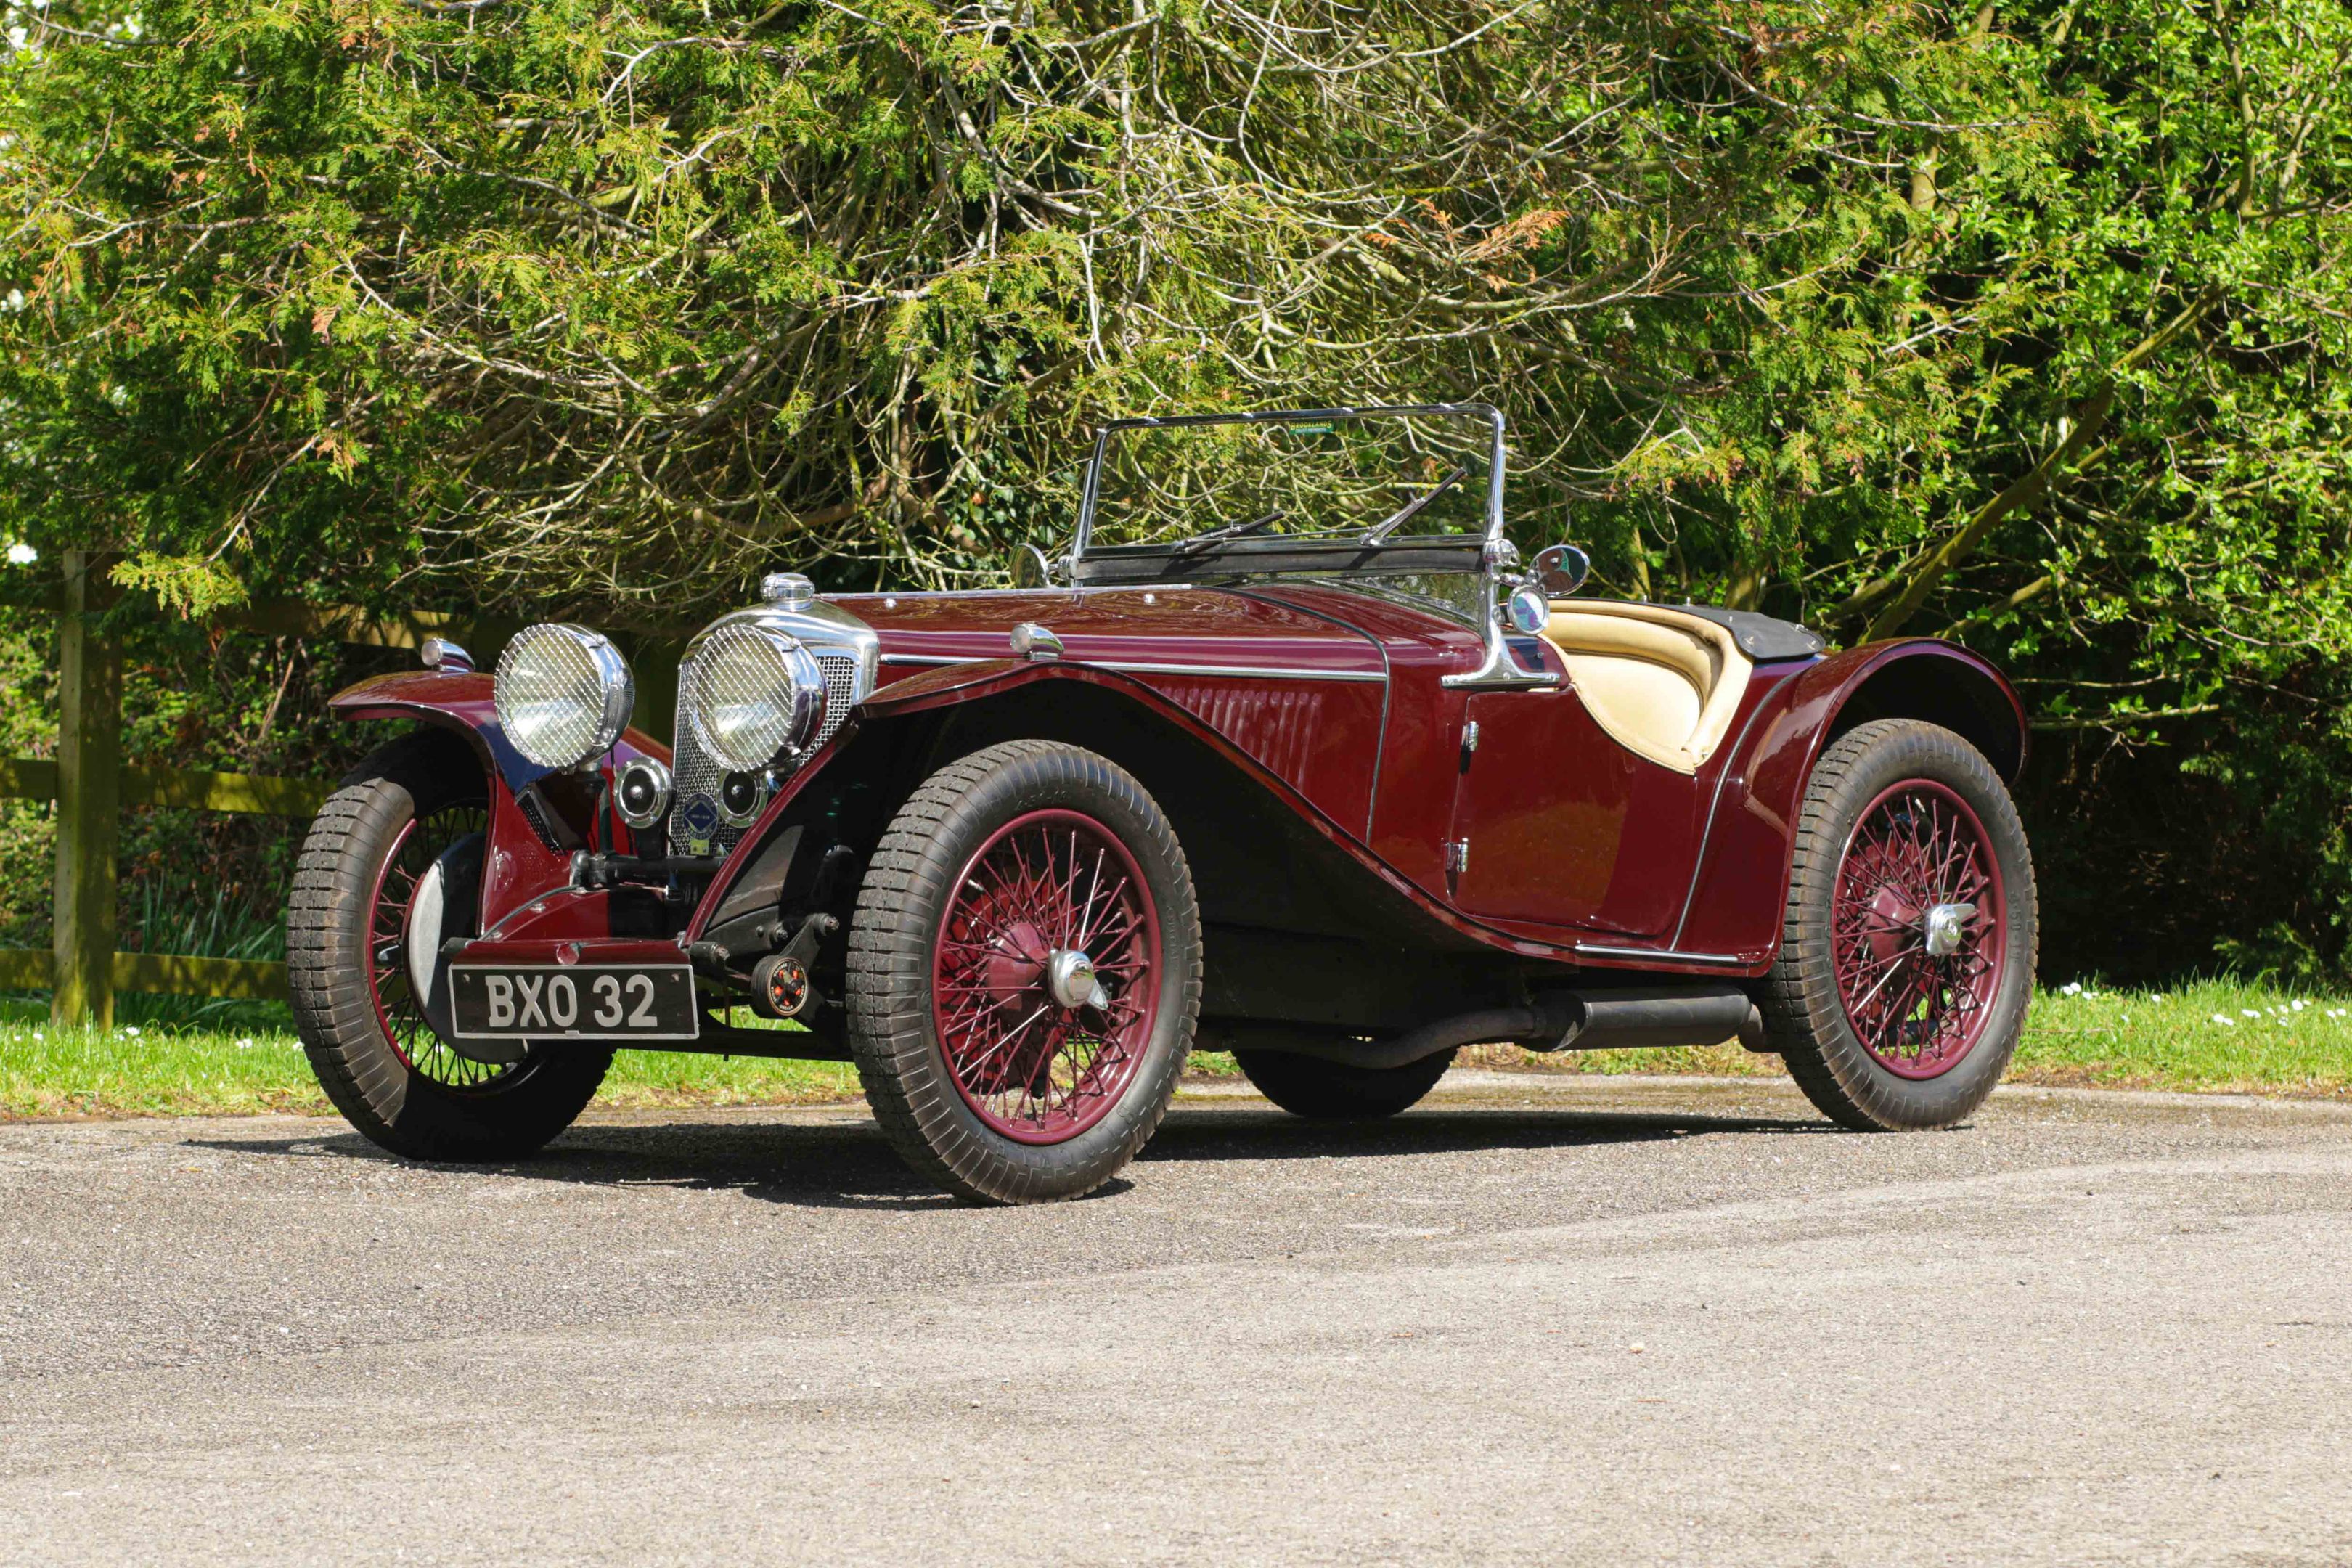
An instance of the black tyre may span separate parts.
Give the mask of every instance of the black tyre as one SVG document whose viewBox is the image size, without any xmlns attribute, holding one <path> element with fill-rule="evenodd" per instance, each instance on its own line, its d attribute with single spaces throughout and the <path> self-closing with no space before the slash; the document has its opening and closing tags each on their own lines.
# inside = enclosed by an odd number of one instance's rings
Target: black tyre
<svg viewBox="0 0 2352 1568">
<path fill-rule="evenodd" d="M 1457 1055 L 1451 1049 L 1396 1068 L 1372 1068 L 1345 1065 L 1295 1052 L 1244 1048 L 1233 1051 L 1236 1061 L 1255 1087 L 1271 1102 L 1292 1114 L 1316 1121 L 1368 1121 L 1395 1116 L 1417 1103 L 1438 1083 Z"/>
<path fill-rule="evenodd" d="M 979 751 L 939 770 L 901 806 L 869 862 L 851 926 L 846 1000 L 849 1041 L 871 1107 L 892 1143 L 913 1168 L 967 1202 L 1012 1204 L 1074 1198 L 1097 1187 L 1129 1161 L 1160 1123 L 1191 1047 L 1200 993 L 1202 943 L 1193 889 L 1184 858 L 1161 811 L 1137 780 L 1101 756 L 1069 745 L 1018 740 Z"/>
<path fill-rule="evenodd" d="M 2032 994 L 2037 947 L 2035 884 L 2028 842 L 2009 793 L 1986 759 L 1957 733 L 1919 721 L 1866 722 L 1831 744 L 1815 765 L 1799 822 L 1780 952 L 1762 996 L 1769 1044 L 1784 1054 L 1793 1078 L 1821 1111 L 1851 1129 L 1885 1131 L 1942 1127 L 1965 1120 L 1992 1092 L 2014 1050 Z"/>
<path fill-rule="evenodd" d="M 309 830 L 296 869 L 288 915 L 287 949 L 293 1014 L 311 1065 L 327 1095 L 356 1129 L 386 1150 L 418 1160 L 499 1161 L 529 1154 L 569 1126 L 594 1093 L 610 1064 L 611 1049 L 576 1045 L 529 1046 L 512 1062 L 484 1062 L 457 1052 L 427 1024 L 406 960 L 411 900 L 431 867 L 478 853 L 488 805 L 484 780 L 475 756 L 456 738 L 427 731 L 391 743 L 369 756 L 326 802 Z"/>
</svg>

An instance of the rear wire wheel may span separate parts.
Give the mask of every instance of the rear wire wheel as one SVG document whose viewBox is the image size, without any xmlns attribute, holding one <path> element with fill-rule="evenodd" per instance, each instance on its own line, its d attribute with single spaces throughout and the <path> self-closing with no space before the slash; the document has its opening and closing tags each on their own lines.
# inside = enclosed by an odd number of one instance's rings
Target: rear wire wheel
<svg viewBox="0 0 2352 1568">
<path fill-rule="evenodd" d="M 462 741 L 427 731 L 383 746 L 363 762 L 322 806 L 305 838 L 289 898 L 287 942 L 290 997 L 298 1032 L 323 1090 L 357 1130 L 385 1149 L 410 1158 L 453 1161 L 501 1160 L 530 1154 L 571 1124 L 595 1092 L 611 1062 L 611 1048 L 582 1044 L 531 1045 L 512 1063 L 478 1062 L 453 1049 L 429 1025 L 409 976 L 407 940 L 411 903 L 428 867 L 483 827 L 488 794 L 480 764 Z"/>
<path fill-rule="evenodd" d="M 1237 1065 L 1264 1097 L 1283 1110 L 1308 1120 L 1334 1121 L 1379 1120 L 1400 1114 L 1423 1100 L 1444 1076 L 1458 1054 L 1453 1048 L 1392 1068 L 1367 1068 L 1337 1062 L 1297 1052 L 1241 1047 L 1233 1050 Z"/>
<path fill-rule="evenodd" d="M 1099 755 L 1066 745 L 1023 740 L 989 747 L 940 769 L 901 807 L 871 859 L 851 928 L 846 1002 L 852 1050 L 876 1118 L 908 1164 L 967 1202 L 1011 1204 L 1072 1198 L 1097 1188 L 1132 1158 L 1163 1117 L 1191 1044 L 1200 987 L 1202 940 L 1190 874 L 1168 822 L 1137 780 Z"/>
<path fill-rule="evenodd" d="M 1815 765 L 1798 826 L 1781 949 L 1762 998 L 1769 1044 L 1785 1056 L 1791 1075 L 1822 1113 L 1856 1131 L 1886 1131 L 1948 1126 L 1966 1119 L 1992 1092 L 2015 1048 L 2032 993 L 2037 942 L 2035 888 L 2029 845 L 2010 795 L 1986 759 L 1957 733 L 1919 721 L 1866 722 L 1832 743 Z"/>
</svg>

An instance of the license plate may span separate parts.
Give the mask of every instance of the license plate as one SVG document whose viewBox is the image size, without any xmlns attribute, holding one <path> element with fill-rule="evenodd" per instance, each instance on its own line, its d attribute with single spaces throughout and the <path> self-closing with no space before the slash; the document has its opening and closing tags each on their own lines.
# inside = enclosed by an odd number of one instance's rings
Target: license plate
<svg viewBox="0 0 2352 1568">
<path fill-rule="evenodd" d="M 691 968 L 684 965 L 453 965 L 449 970 L 454 1032 L 460 1037 L 530 1039 L 572 1037 L 651 1039 L 694 1039 L 700 1023 Z"/>
</svg>

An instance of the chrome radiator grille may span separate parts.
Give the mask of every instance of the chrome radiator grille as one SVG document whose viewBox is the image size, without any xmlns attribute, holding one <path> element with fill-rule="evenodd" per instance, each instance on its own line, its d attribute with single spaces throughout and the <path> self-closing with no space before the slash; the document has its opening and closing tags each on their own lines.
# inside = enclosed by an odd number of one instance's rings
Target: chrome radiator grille
<svg viewBox="0 0 2352 1568">
<path fill-rule="evenodd" d="M 838 730 L 860 698 L 857 689 L 857 659 L 853 655 L 820 653 L 816 655 L 825 680 L 827 694 L 826 714 L 815 743 L 821 745 Z"/>
<path fill-rule="evenodd" d="M 745 830 L 727 824 L 719 815 L 718 795 L 724 771 L 703 749 L 686 713 L 692 667 L 690 659 L 680 664 L 672 770 L 674 795 L 668 830 L 671 855 L 726 855 L 737 844 Z M 814 744 L 822 745 L 842 726 L 858 699 L 858 658 L 853 653 L 813 650 L 824 677 L 827 692 L 826 714 Z"/>
</svg>

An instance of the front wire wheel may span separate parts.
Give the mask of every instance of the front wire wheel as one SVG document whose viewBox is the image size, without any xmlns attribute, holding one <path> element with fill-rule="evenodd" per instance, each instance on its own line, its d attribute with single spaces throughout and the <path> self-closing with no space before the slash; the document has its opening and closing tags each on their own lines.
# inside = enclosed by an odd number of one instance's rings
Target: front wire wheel
<svg viewBox="0 0 2352 1568">
<path fill-rule="evenodd" d="M 409 928 L 417 890 L 428 868 L 481 830 L 488 795 L 480 763 L 461 740 L 424 731 L 383 747 L 363 762 L 322 806 L 305 838 L 289 896 L 287 942 L 290 999 L 298 1030 L 322 1089 L 357 1130 L 385 1149 L 411 1158 L 456 1161 L 512 1159 L 536 1151 L 572 1122 L 596 1090 L 611 1061 L 611 1048 L 571 1041 L 527 1047 L 512 1063 L 482 1063 L 457 1052 L 431 1027 L 410 976 Z"/>
<path fill-rule="evenodd" d="M 1024 1203 L 1076 1197 L 1098 1186 L 1131 1159 L 1161 1121 L 1190 1047 L 1199 997 L 1202 941 L 1190 872 L 1165 817 L 1138 781 L 1099 755 L 1070 746 L 1025 740 L 989 747 L 941 768 L 903 805 L 873 856 L 851 927 L 846 1001 L 852 1049 L 877 1119 L 908 1164 L 967 1202 Z"/>
<path fill-rule="evenodd" d="M 1027 814 L 999 828 L 972 857 L 954 882 L 935 943 L 932 1020 L 955 1085 L 975 1114 L 997 1134 L 1037 1145 L 1063 1142 L 1092 1127 L 1117 1103 L 1146 1054 L 1159 1005 L 1154 986 L 1161 948 L 1156 906 L 1140 868 L 1123 843 L 1090 816 L 1054 808 Z M 1079 963 L 1089 977 L 1087 995 L 1076 996 Z"/>
<path fill-rule="evenodd" d="M 1845 1126 L 1867 1131 L 1939 1127 L 1963 1121 L 1990 1096 L 2015 1049 L 2031 994 L 2038 936 L 2031 849 L 2009 793 L 1983 756 L 1955 732 L 1917 721 L 1872 721 L 1835 741 L 1816 763 L 1801 816 L 1786 908 L 1783 943 L 1762 997 L 1769 1041 L 1817 1109 Z"/>
<path fill-rule="evenodd" d="M 522 1063 L 493 1064 L 457 1054 L 429 1025 L 411 978 L 408 931 L 410 914 L 418 888 L 434 864 L 467 837 L 487 830 L 488 811 L 479 802 L 459 801 L 411 818 L 401 829 L 380 868 L 372 897 L 367 965 L 370 990 L 387 1044 L 402 1063 L 425 1079 L 458 1092 L 487 1088 Z"/>
</svg>

